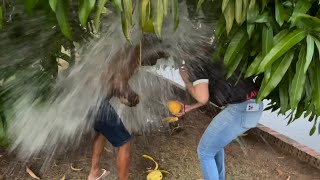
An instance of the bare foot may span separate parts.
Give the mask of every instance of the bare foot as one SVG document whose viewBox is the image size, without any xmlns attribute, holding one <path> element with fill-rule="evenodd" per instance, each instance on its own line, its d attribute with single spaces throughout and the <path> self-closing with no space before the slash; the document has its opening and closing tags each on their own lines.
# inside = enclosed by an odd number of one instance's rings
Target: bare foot
<svg viewBox="0 0 320 180">
<path fill-rule="evenodd" d="M 109 175 L 110 172 L 105 170 L 106 169 L 102 169 L 100 170 L 99 170 L 95 172 L 91 172 L 88 177 L 88 180 L 100 180 Z"/>
</svg>

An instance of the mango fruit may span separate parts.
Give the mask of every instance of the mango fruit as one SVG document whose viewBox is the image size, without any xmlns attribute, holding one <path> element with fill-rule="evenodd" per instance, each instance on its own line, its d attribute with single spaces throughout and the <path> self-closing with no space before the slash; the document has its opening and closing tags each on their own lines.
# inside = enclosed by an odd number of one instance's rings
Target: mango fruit
<svg viewBox="0 0 320 180">
<path fill-rule="evenodd" d="M 170 112 L 170 113 L 175 114 L 181 112 L 182 108 L 182 106 L 178 101 L 170 100 L 167 102 L 167 106 Z"/>
</svg>

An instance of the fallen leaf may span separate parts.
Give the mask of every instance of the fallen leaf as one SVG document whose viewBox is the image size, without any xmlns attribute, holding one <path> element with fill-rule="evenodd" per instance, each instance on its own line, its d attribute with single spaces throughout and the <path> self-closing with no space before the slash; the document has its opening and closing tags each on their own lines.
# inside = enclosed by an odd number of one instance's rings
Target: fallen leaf
<svg viewBox="0 0 320 180">
<path fill-rule="evenodd" d="M 32 178 L 40 180 L 40 178 L 36 175 L 35 174 L 32 170 L 27 167 L 26 166 L 26 171 Z"/>
<path fill-rule="evenodd" d="M 283 176 L 284 174 L 285 173 L 281 170 L 280 169 L 276 169 L 277 172 L 279 176 Z"/>
<path fill-rule="evenodd" d="M 81 168 L 77 168 L 73 167 L 72 163 L 71 165 L 71 169 L 74 171 L 81 171 L 83 169 Z"/>
<path fill-rule="evenodd" d="M 105 147 L 104 146 L 104 150 L 110 153 L 112 153 L 112 150 L 110 150 Z"/>
<path fill-rule="evenodd" d="M 249 135 L 245 133 L 244 133 L 239 136 L 242 137 Z"/>
<path fill-rule="evenodd" d="M 54 167 L 57 167 L 58 166 L 56 162 L 56 160 L 53 164 Z"/>
<path fill-rule="evenodd" d="M 65 180 L 65 175 L 60 179 L 61 180 Z"/>
</svg>

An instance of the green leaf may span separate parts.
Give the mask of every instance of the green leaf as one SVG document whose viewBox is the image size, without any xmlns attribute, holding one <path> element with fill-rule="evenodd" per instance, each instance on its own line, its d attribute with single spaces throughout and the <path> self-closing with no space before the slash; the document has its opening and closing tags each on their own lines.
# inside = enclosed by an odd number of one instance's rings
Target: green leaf
<svg viewBox="0 0 320 180">
<path fill-rule="evenodd" d="M 311 136 L 315 133 L 316 129 L 317 119 L 315 119 L 314 124 L 309 133 L 309 136 Z"/>
<path fill-rule="evenodd" d="M 164 12 L 164 16 L 167 16 L 168 8 L 168 0 L 163 0 L 163 6 Z"/>
<path fill-rule="evenodd" d="M 293 119 L 293 117 L 294 117 L 292 112 L 294 111 L 292 111 L 290 114 L 291 116 L 287 124 L 288 125 L 292 123 Z"/>
<path fill-rule="evenodd" d="M 267 12 L 262 13 L 264 14 L 259 15 L 255 18 L 254 23 L 268 23 L 270 16 L 269 18 L 269 13 Z"/>
<path fill-rule="evenodd" d="M 270 27 L 264 25 L 263 27 L 262 36 L 262 55 L 264 56 L 272 49 L 273 45 L 273 29 Z"/>
<path fill-rule="evenodd" d="M 261 8 L 262 10 L 262 12 L 267 5 L 267 1 L 269 0 L 262 0 L 262 8 Z"/>
<path fill-rule="evenodd" d="M 163 1 L 161 0 L 155 0 L 151 2 L 157 2 L 155 7 L 154 9 L 153 7 L 153 13 L 154 11 L 153 18 L 153 24 L 156 35 L 160 38 L 161 37 L 161 33 L 163 20 Z"/>
<path fill-rule="evenodd" d="M 226 28 L 225 20 L 223 16 L 220 16 L 219 20 L 216 26 L 214 27 L 216 27 L 214 31 L 217 39 L 221 39 L 220 38 L 224 32 L 225 32 Z"/>
<path fill-rule="evenodd" d="M 3 13 L 1 5 L 0 7 L 0 29 L 1 31 L 3 24 L 2 26 L 3 22 Z"/>
<path fill-rule="evenodd" d="M 130 26 L 132 25 L 132 12 L 133 14 L 132 0 L 122 0 L 123 9 L 123 13 L 124 12 L 126 17 L 128 21 Z"/>
<path fill-rule="evenodd" d="M 204 1 L 205 0 L 198 0 L 196 12 L 198 13 Z"/>
<path fill-rule="evenodd" d="M 279 33 L 274 36 L 273 40 L 274 44 L 278 44 L 289 32 L 289 30 L 287 29 L 285 29 L 279 32 Z"/>
<path fill-rule="evenodd" d="M 255 28 L 255 24 L 247 24 L 247 31 L 249 38 L 250 40 L 252 36 L 252 34 Z"/>
<path fill-rule="evenodd" d="M 307 73 L 306 75 L 306 79 L 304 88 L 305 94 L 304 100 L 305 104 L 305 107 L 309 107 L 307 106 L 309 105 L 312 98 L 312 93 L 313 85 L 311 85 L 311 81 Z"/>
<path fill-rule="evenodd" d="M 314 104 L 310 103 L 307 108 L 307 110 L 304 115 L 304 118 L 308 117 L 310 114 L 311 116 L 311 114 L 314 110 L 313 105 Z"/>
<path fill-rule="evenodd" d="M 300 28 L 307 28 L 314 31 L 320 32 L 320 20 L 319 18 L 308 15 L 307 14 L 297 13 L 295 16 L 295 20 L 294 25 L 295 25 Z"/>
<path fill-rule="evenodd" d="M 290 91 L 290 105 L 293 110 L 296 108 L 302 97 L 304 84 L 305 84 L 306 75 L 304 72 L 304 68 L 306 61 L 306 48 L 307 47 L 303 46 L 300 51 L 298 61 L 296 65 L 296 71 L 294 76 L 293 79 Z"/>
<path fill-rule="evenodd" d="M 123 11 L 122 4 L 122 0 L 111 0 L 111 2 L 118 12 L 122 12 Z"/>
<path fill-rule="evenodd" d="M 243 6 L 242 0 L 235 0 L 235 19 L 238 24 L 241 25 L 242 21 L 243 23 L 242 18 L 242 4 Z"/>
<path fill-rule="evenodd" d="M 178 27 L 179 25 L 179 4 L 178 0 L 172 0 L 172 12 L 174 20 L 174 30 L 175 32 Z"/>
<path fill-rule="evenodd" d="M 318 51 L 319 58 L 320 60 L 320 41 L 316 38 L 312 36 L 313 40 L 315 43 L 317 47 Z"/>
<path fill-rule="evenodd" d="M 121 12 L 121 17 L 122 27 L 123 33 L 125 37 L 127 40 L 131 40 L 130 32 L 130 28 L 131 26 L 129 21 L 124 11 Z"/>
<path fill-rule="evenodd" d="M 247 15 L 247 20 L 249 23 L 252 22 L 250 23 L 254 22 L 254 21 L 257 17 L 259 14 L 259 7 L 256 3 L 256 0 L 251 0 L 248 8 Z"/>
<path fill-rule="evenodd" d="M 271 105 L 267 106 L 264 110 L 265 111 L 272 110 L 273 113 L 273 109 L 274 109 L 276 105 Z"/>
<path fill-rule="evenodd" d="M 314 87 L 312 93 L 312 101 L 315 108 L 315 114 L 316 112 L 317 116 L 320 116 L 320 90 L 319 92 L 320 86 L 320 65 L 319 60 L 318 58 L 316 62 L 315 60 L 314 72 L 314 76 L 310 77 L 313 85 Z"/>
<path fill-rule="evenodd" d="M 280 82 L 284 76 L 290 66 L 294 56 L 294 52 L 292 51 L 291 51 L 287 53 L 286 54 L 281 61 L 281 63 L 277 66 L 272 67 L 273 71 L 272 70 L 271 76 L 264 87 L 265 88 L 261 87 L 261 88 L 259 91 L 258 100 L 261 100 L 268 96 L 271 92 Z"/>
<path fill-rule="evenodd" d="M 261 44 L 261 33 L 257 33 L 258 32 L 262 32 L 262 26 L 260 25 L 256 25 L 255 28 L 256 30 L 255 31 L 256 33 L 253 33 L 251 38 L 250 41 L 250 47 L 251 45 L 250 49 L 251 53 L 250 51 L 250 56 L 254 57 L 259 53 L 260 53 L 262 48 L 260 44 Z"/>
<path fill-rule="evenodd" d="M 224 63 L 227 67 L 237 56 L 237 55 L 242 49 L 247 42 L 248 40 L 248 36 L 246 32 L 245 28 L 241 28 L 234 36 L 229 44 L 225 54 L 224 61 Z"/>
<path fill-rule="evenodd" d="M 320 136 L 320 122 L 318 125 L 318 133 Z M 320 1 L 319 2 L 320 4 Z"/>
<path fill-rule="evenodd" d="M 104 7 L 105 9 L 105 4 L 106 4 L 108 0 L 97 0 L 95 13 L 94 17 L 94 21 L 95 29 L 98 30 L 100 25 L 100 21 L 101 15 L 103 11 Z"/>
<path fill-rule="evenodd" d="M 139 17 L 140 26 L 143 27 L 144 27 L 146 21 L 149 17 L 148 8 L 147 8 L 150 2 L 150 0 L 140 0 L 139 3 L 139 15 L 140 19 Z"/>
<path fill-rule="evenodd" d="M 222 3 L 222 12 L 224 12 L 229 2 L 229 0 L 223 0 Z"/>
<path fill-rule="evenodd" d="M 132 0 L 122 0 L 122 4 L 123 8 L 118 10 L 120 11 L 121 9 L 121 15 L 122 27 L 124 35 L 127 40 L 131 40 L 130 29 L 131 29 L 132 21 Z M 119 4 L 119 2 L 115 0 L 114 2 L 117 7 Z"/>
<path fill-rule="evenodd" d="M 276 0 L 275 5 L 275 17 L 277 22 L 280 26 L 281 27 L 283 25 L 285 17 L 285 13 L 284 8 L 281 3 L 280 0 Z"/>
<path fill-rule="evenodd" d="M 58 5 L 56 5 L 58 0 L 49 0 L 49 4 L 51 8 L 53 11 L 54 13 L 56 10 L 56 6 Z"/>
<path fill-rule="evenodd" d="M 284 54 L 290 49 L 298 43 L 303 39 L 305 38 L 305 32 L 302 30 L 297 29 L 287 35 L 278 43 L 273 47 L 269 53 L 265 56 L 260 65 L 258 69 L 259 74 L 260 73 L 264 71 L 266 69 L 271 66 L 272 63 Z"/>
<path fill-rule="evenodd" d="M 298 14 L 303 13 L 301 14 L 306 14 L 311 7 L 312 4 L 309 1 L 305 0 L 307 1 L 299 0 L 301 1 L 297 1 L 297 3 L 295 5 L 292 15 L 289 19 L 288 21 L 292 23 L 291 27 L 296 24 L 296 18 Z"/>
<path fill-rule="evenodd" d="M 287 78 L 283 78 L 281 82 L 280 84 L 279 82 L 279 89 L 280 105 L 280 112 L 283 114 L 289 110 L 289 102 L 288 85 L 288 80 Z"/>
<path fill-rule="evenodd" d="M 308 1 L 300 1 L 302 0 L 298 1 L 297 2 L 295 5 L 293 13 L 293 16 L 300 13 L 304 13 L 304 14 L 308 12 L 312 5 L 310 1 L 306 0 Z"/>
<path fill-rule="evenodd" d="M 262 97 L 261 96 L 261 90 L 266 88 L 267 84 L 268 80 L 269 81 L 271 74 L 272 68 L 268 68 L 264 73 L 264 75 L 260 88 L 257 98 L 257 102 L 262 102 L 260 101 L 264 98 Z M 278 62 L 275 63 L 279 64 Z"/>
<path fill-rule="evenodd" d="M 27 12 L 31 12 L 33 9 L 37 4 L 39 0 L 24 0 L 24 6 Z"/>
<path fill-rule="evenodd" d="M 80 4 L 79 7 L 79 18 L 80 22 L 83 27 L 86 27 L 88 19 L 89 16 L 94 7 L 96 0 L 78 0 L 80 1 L 79 4 Z"/>
<path fill-rule="evenodd" d="M 300 118 L 304 111 L 304 107 L 302 103 L 299 103 L 297 107 L 297 110 L 295 114 L 294 120 L 298 119 L 299 118 Z"/>
<path fill-rule="evenodd" d="M 68 2 L 70 1 L 61 0 L 57 0 L 56 15 L 57 20 L 59 25 L 62 32 L 67 38 L 71 40 L 72 36 L 71 27 L 70 28 L 69 18 L 69 13 L 68 15 L 69 10 L 69 6 Z"/>
<path fill-rule="evenodd" d="M 227 78 L 231 77 L 231 76 L 239 65 L 244 55 L 244 50 L 240 51 L 242 52 L 237 53 L 237 55 L 235 59 L 231 62 L 229 68 L 228 66 Z"/>
<path fill-rule="evenodd" d="M 312 112 L 311 116 L 309 117 L 308 121 L 311 122 L 313 121 L 316 115 L 316 114 Z"/>
<path fill-rule="evenodd" d="M 248 68 L 246 73 L 245 76 L 246 78 L 251 76 L 255 74 L 256 73 L 259 66 L 263 58 L 262 53 L 259 53 L 255 58 L 253 62 L 252 62 Z"/>
<path fill-rule="evenodd" d="M 242 12 L 241 25 L 246 19 L 247 13 L 249 6 L 248 8 L 249 4 L 249 0 L 242 0 L 243 2 L 242 8 Z"/>
<path fill-rule="evenodd" d="M 234 19 L 235 8 L 234 5 L 234 0 L 229 0 L 229 3 L 228 3 L 226 8 L 224 12 L 224 16 L 226 21 L 226 24 L 227 34 L 229 34 L 232 28 Z"/>
<path fill-rule="evenodd" d="M 247 52 L 248 50 L 246 49 L 244 53 L 244 55 L 240 63 L 240 65 L 241 65 L 239 69 L 240 73 L 238 76 L 237 80 L 235 84 L 239 84 L 237 83 L 242 79 L 244 74 L 246 70 L 248 65 L 248 61 L 249 53 Z"/>
<path fill-rule="evenodd" d="M 283 5 L 291 8 L 293 5 L 294 4 L 290 1 L 288 0 L 284 2 L 283 1 Z"/>
<path fill-rule="evenodd" d="M 311 35 L 307 35 L 307 47 L 306 62 L 304 68 L 304 73 L 306 73 L 311 62 L 313 57 L 314 51 L 314 43 L 313 39 Z"/>
</svg>

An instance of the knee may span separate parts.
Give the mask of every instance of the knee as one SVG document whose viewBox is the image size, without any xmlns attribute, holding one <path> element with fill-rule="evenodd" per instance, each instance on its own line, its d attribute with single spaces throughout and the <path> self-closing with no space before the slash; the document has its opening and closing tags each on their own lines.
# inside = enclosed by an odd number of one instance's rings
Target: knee
<svg viewBox="0 0 320 180">
<path fill-rule="evenodd" d="M 98 132 L 97 132 L 95 136 L 95 141 L 98 142 L 104 142 L 106 139 L 104 135 Z"/>
<path fill-rule="evenodd" d="M 126 156 L 130 156 L 131 150 L 131 142 L 130 141 L 126 143 L 119 147 L 119 152 L 122 152 L 120 153 Z"/>
<path fill-rule="evenodd" d="M 209 159 L 214 158 L 216 154 L 219 150 L 220 149 L 214 148 L 207 148 L 209 147 L 205 144 L 202 144 L 200 143 L 197 148 L 197 151 L 198 157 L 200 160 L 203 159 Z"/>
<path fill-rule="evenodd" d="M 204 145 L 200 144 L 199 144 L 197 148 L 197 152 L 198 156 L 199 159 L 203 159 L 209 156 L 209 154 Z"/>
</svg>

